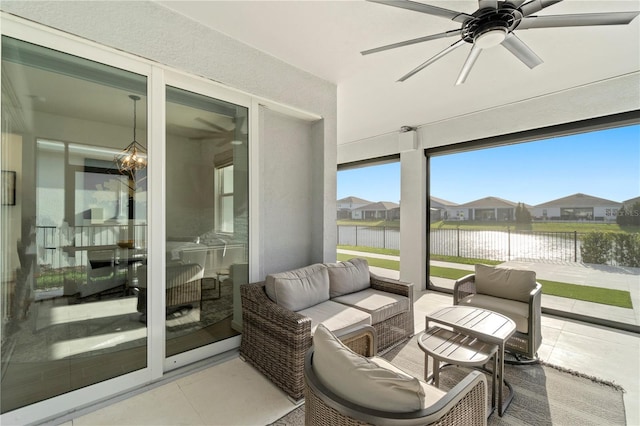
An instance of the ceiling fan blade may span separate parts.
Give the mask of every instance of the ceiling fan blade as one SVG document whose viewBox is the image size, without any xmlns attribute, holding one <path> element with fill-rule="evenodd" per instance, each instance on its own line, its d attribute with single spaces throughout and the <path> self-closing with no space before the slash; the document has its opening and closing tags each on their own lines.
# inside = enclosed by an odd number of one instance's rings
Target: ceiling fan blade
<svg viewBox="0 0 640 426">
<path fill-rule="evenodd" d="M 520 39 L 513 33 L 509 33 L 505 39 L 502 43 L 504 47 L 531 69 L 543 63 L 542 59 L 538 56 Z"/>
<path fill-rule="evenodd" d="M 411 71 L 400 78 L 397 82 L 402 82 L 406 80 L 415 74 L 449 53 L 458 48 L 466 44 L 466 42 L 461 39 L 456 42 L 423 63 Z"/>
<path fill-rule="evenodd" d="M 483 49 L 474 44 L 466 60 L 455 84 L 456 86 L 464 83 L 471 70 L 477 59 L 482 50 Z"/>
<path fill-rule="evenodd" d="M 636 11 L 634 12 L 619 12 L 601 13 L 579 14 L 544 16 L 530 16 L 522 19 L 516 29 L 546 28 L 555 27 L 597 26 L 602 25 L 624 25 L 628 24 L 636 17 L 640 14 L 640 12 Z"/>
<path fill-rule="evenodd" d="M 457 29 L 449 31 L 432 35 L 422 37 L 391 44 L 367 50 L 361 52 L 362 55 L 366 55 L 400 47 L 406 46 L 423 42 L 437 39 L 460 35 L 462 31 L 461 29 Z"/>
<path fill-rule="evenodd" d="M 558 3 L 563 0 L 533 0 L 523 5 L 522 5 L 520 9 L 525 17 L 537 12 L 541 10 L 554 4 Z"/>
<path fill-rule="evenodd" d="M 406 9 L 444 18 L 450 19 L 454 21 L 462 23 L 469 19 L 473 18 L 472 16 L 464 13 L 416 2 L 405 0 L 368 0 L 368 1 L 381 4 Z"/>
<path fill-rule="evenodd" d="M 195 120 L 205 124 L 214 129 L 220 132 L 226 132 L 228 131 L 224 128 L 210 121 L 204 119 L 200 117 L 196 117 Z"/>
<path fill-rule="evenodd" d="M 498 0 L 480 0 L 478 1 L 479 5 L 479 9 L 483 9 L 487 8 L 496 9 L 498 8 Z"/>
<path fill-rule="evenodd" d="M 508 0 L 504 3 L 507 3 L 514 7 L 514 8 L 518 8 L 523 4 L 524 4 L 526 0 Z"/>
</svg>

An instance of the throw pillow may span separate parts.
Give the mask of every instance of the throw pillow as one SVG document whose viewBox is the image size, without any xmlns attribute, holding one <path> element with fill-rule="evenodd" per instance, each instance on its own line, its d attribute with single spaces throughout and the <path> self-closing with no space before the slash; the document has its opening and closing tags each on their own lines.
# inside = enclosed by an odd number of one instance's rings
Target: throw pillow
<svg viewBox="0 0 640 426">
<path fill-rule="evenodd" d="M 530 292 L 536 287 L 536 276 L 535 271 L 531 271 L 502 268 L 497 268 L 480 264 L 475 265 L 475 279 L 476 289 L 478 293 L 484 294 L 496 297 L 514 300 L 524 302 L 528 302 Z"/>
<path fill-rule="evenodd" d="M 349 261 L 327 264 L 329 276 L 330 296 L 332 298 L 362 290 L 370 287 L 370 275 L 368 263 L 366 259 L 358 258 L 354 258 Z"/>
<path fill-rule="evenodd" d="M 412 412 L 423 408 L 425 399 L 425 392 L 417 378 L 382 367 L 362 356 L 355 353 L 348 348 L 321 323 L 315 331 L 313 338 L 314 351 L 313 360 L 313 369 L 320 382 L 335 394 L 360 406 L 390 412 Z"/>
<path fill-rule="evenodd" d="M 329 299 L 329 279 L 327 268 L 321 264 L 315 264 L 306 267 L 280 273 L 267 275 L 265 282 L 265 289 L 268 296 L 272 301 L 285 308 L 294 311 L 302 310 L 323 302 Z"/>
</svg>

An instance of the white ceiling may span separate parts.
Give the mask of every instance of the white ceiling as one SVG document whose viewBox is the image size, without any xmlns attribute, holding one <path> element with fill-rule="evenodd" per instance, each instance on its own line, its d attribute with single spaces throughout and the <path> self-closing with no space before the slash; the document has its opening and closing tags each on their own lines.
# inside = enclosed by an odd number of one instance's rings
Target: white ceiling
<svg viewBox="0 0 640 426">
<path fill-rule="evenodd" d="M 629 25 L 617 26 L 530 29 L 515 32 L 545 63 L 531 70 L 500 46 L 482 52 L 465 84 L 456 87 L 454 83 L 470 49 L 466 46 L 458 49 L 404 82 L 396 83 L 397 79 L 454 42 L 457 38 L 440 39 L 366 56 L 361 56 L 360 51 L 400 41 L 459 28 L 460 24 L 446 19 L 360 0 L 310 1 L 158 1 L 162 5 L 317 76 L 338 84 L 338 143 L 345 143 L 396 131 L 403 125 L 420 126 L 445 119 L 541 96 L 639 71 L 640 67 L 640 16 Z M 566 0 L 541 11 L 536 15 L 549 15 L 640 10 L 640 0 L 621 1 Z M 471 14 L 479 7 L 477 1 L 445 1 L 423 0 L 421 2 Z"/>
</svg>

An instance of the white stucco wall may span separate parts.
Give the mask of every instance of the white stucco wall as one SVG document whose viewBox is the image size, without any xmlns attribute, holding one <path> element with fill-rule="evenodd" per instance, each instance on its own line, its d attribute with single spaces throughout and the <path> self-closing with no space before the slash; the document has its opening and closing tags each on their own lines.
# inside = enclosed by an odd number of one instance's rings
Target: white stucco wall
<svg viewBox="0 0 640 426">
<path fill-rule="evenodd" d="M 262 220 L 261 232 L 264 243 L 264 270 L 261 275 L 283 271 L 307 265 L 315 261 L 310 242 L 314 224 L 308 210 L 315 196 L 310 189 L 313 185 L 313 166 L 311 124 L 261 107 L 260 114 L 262 123 L 261 138 L 263 152 L 260 164 L 260 175 L 268 178 L 270 183 L 260 182 L 260 216 Z M 276 188 L 286 188 L 286 190 L 276 190 Z"/>
<path fill-rule="evenodd" d="M 1 2 L 0 8 L 4 11 L 165 65 L 218 82 L 230 88 L 264 99 L 264 103 L 279 104 L 323 117 L 309 128 L 310 138 L 313 142 L 298 163 L 291 161 L 286 182 L 273 175 L 260 175 L 260 188 L 270 198 L 284 197 L 293 185 L 298 186 L 305 182 L 310 199 L 308 204 L 299 203 L 297 214 L 309 219 L 309 230 L 293 239 L 281 240 L 281 227 L 263 230 L 264 243 L 261 253 L 270 252 L 269 263 L 262 265 L 264 270 L 277 269 L 283 265 L 292 263 L 288 258 L 294 247 L 286 245 L 295 242 L 295 247 L 303 246 L 310 255 L 304 260 L 329 261 L 335 260 L 336 230 L 335 224 L 336 206 L 336 86 L 243 44 L 233 39 L 175 13 L 153 2 L 141 1 L 95 1 L 51 2 L 30 1 L 26 2 Z M 295 146 L 296 140 L 271 141 L 274 147 Z M 263 116 L 269 127 L 272 115 Z M 254 163 L 252 171 L 258 171 Z M 310 174 L 314 177 L 310 180 L 306 178 Z"/>
</svg>

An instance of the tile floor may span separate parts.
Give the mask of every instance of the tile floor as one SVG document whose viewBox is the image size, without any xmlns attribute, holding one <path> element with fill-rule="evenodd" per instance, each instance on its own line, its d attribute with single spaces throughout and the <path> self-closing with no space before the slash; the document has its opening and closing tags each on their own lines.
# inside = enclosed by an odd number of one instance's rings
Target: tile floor
<svg viewBox="0 0 640 426">
<path fill-rule="evenodd" d="M 100 425 L 265 425 L 281 417 L 295 407 L 285 395 L 253 368 L 239 359 L 236 352 L 221 356 L 214 364 L 208 365 L 142 392 L 122 397 L 120 401 L 79 413 L 72 419 L 61 419 L 50 424 L 69 426 Z M 538 354 L 542 360 L 617 383 L 626 389 L 624 399 L 628 426 L 640 425 L 640 335 L 543 315 L 542 324 L 543 343 Z M 429 292 L 418 294 L 415 304 L 416 331 L 424 329 L 424 314 L 437 308 L 451 304 L 451 296 Z"/>
</svg>

